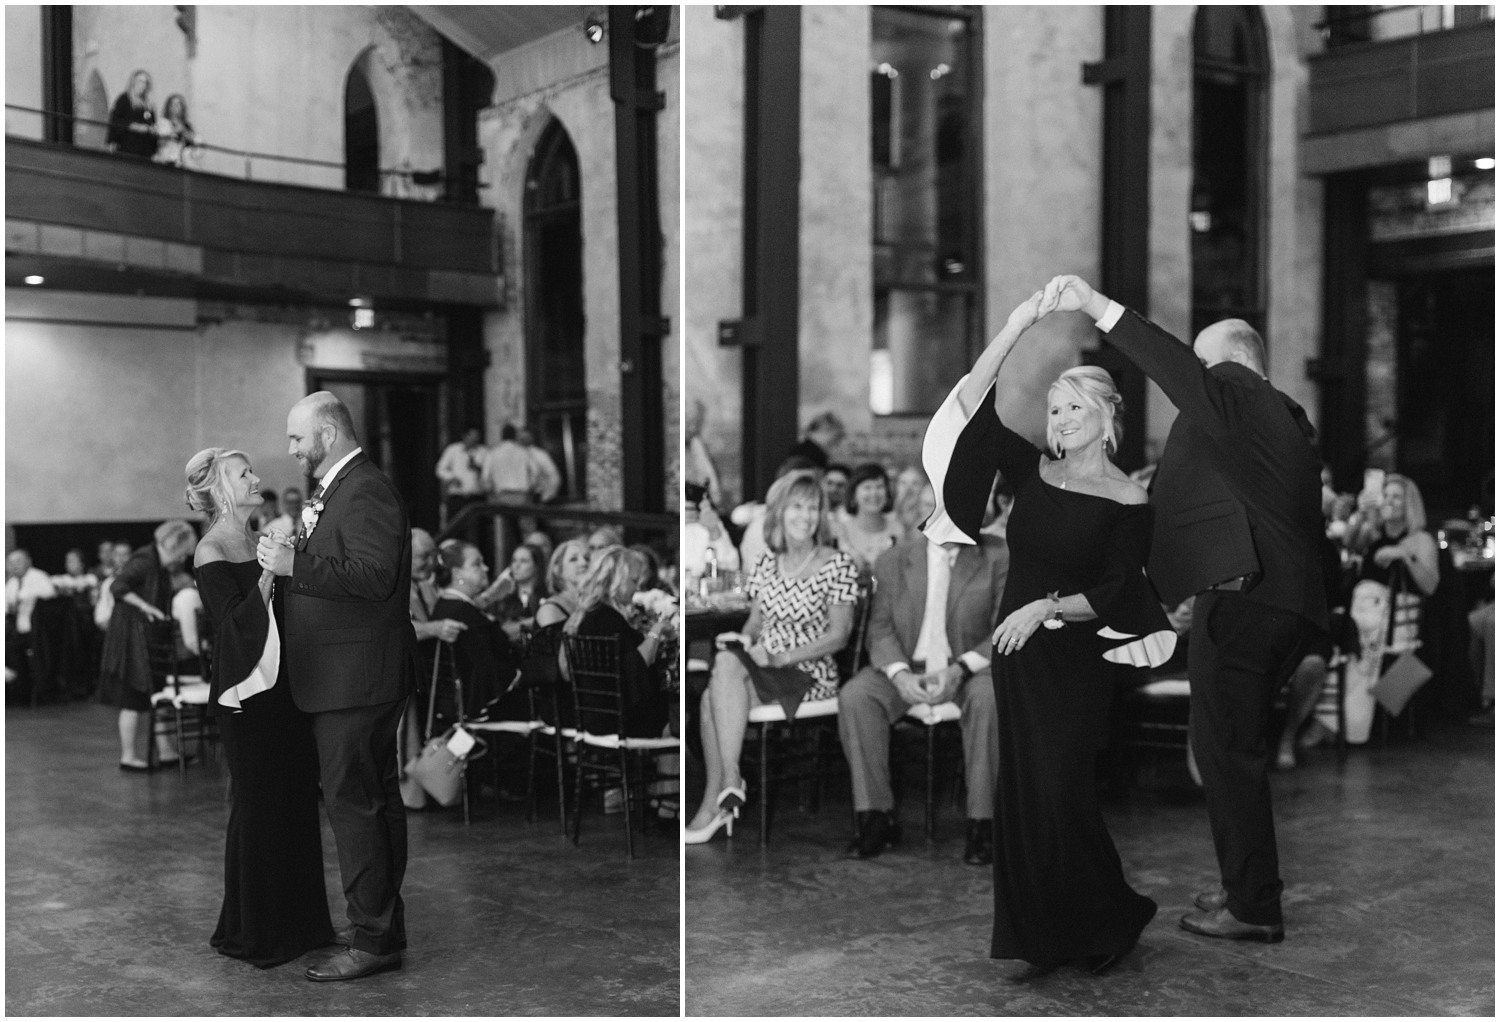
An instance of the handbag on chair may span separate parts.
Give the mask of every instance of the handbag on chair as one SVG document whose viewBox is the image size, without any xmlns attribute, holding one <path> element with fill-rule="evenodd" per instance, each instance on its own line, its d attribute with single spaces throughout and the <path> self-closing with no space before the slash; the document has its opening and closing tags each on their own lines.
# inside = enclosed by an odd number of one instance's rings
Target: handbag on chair
<svg viewBox="0 0 1500 1022">
<path fill-rule="evenodd" d="M 471 758 L 477 758 L 484 753 L 482 744 L 458 724 L 454 724 L 443 734 L 427 741 L 419 754 L 406 764 L 405 774 L 441 806 L 450 807 L 457 804 L 461 796 L 464 771 L 471 752 L 478 745 L 481 751 Z M 406 797 L 403 786 L 403 802 Z"/>
</svg>

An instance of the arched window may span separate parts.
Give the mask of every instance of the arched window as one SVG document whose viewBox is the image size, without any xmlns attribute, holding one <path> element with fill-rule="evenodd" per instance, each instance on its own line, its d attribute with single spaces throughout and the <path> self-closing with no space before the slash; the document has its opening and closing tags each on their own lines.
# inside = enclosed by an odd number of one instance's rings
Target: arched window
<svg viewBox="0 0 1500 1022">
<path fill-rule="evenodd" d="M 1192 328 L 1194 333 L 1216 320 L 1233 317 L 1245 319 L 1264 334 L 1265 309 L 1264 256 L 1266 201 L 1268 56 L 1264 25 L 1258 8 L 1250 6 L 1198 7 L 1194 29 L 1193 176 L 1189 221 L 1192 268 Z"/>
<path fill-rule="evenodd" d="M 525 285 L 528 421 L 538 442 L 550 452 L 564 475 L 564 499 L 581 500 L 586 492 L 588 394 L 586 386 L 583 254 L 579 161 L 573 144 L 561 123 L 553 119 L 539 138 L 527 169 L 523 207 L 525 230 Z"/>
<path fill-rule="evenodd" d="M 344 99 L 346 190 L 379 193 L 381 184 L 379 171 L 380 153 L 377 109 L 364 65 L 369 56 L 367 52 L 355 62 L 347 78 Z"/>
</svg>

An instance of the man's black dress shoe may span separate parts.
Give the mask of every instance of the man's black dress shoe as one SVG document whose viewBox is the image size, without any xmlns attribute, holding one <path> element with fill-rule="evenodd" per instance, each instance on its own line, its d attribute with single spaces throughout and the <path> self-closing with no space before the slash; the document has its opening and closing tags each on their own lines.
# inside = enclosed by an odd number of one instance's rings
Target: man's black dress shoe
<svg viewBox="0 0 1500 1022">
<path fill-rule="evenodd" d="M 397 952 L 381 955 L 346 947 L 321 964 L 309 967 L 306 971 L 306 978 L 316 982 L 339 981 L 356 979 L 389 969 L 400 969 L 402 960 L 401 954 Z"/>
<path fill-rule="evenodd" d="M 1227 891 L 1222 888 L 1215 891 L 1203 891 L 1194 896 L 1194 904 L 1200 911 L 1211 913 L 1227 907 Z"/>
<path fill-rule="evenodd" d="M 859 827 L 859 836 L 846 847 L 845 858 L 867 859 L 876 857 L 887 848 L 899 843 L 902 831 L 900 825 L 889 811 L 869 811 L 858 813 Z"/>
<path fill-rule="evenodd" d="M 1192 912 L 1181 917 L 1180 924 L 1183 929 L 1202 935 L 1228 939 L 1261 941 L 1267 943 L 1280 943 L 1284 938 L 1284 929 L 1281 924 L 1267 925 L 1247 923 L 1235 918 L 1226 907 L 1212 912 Z"/>
<path fill-rule="evenodd" d="M 993 861 L 993 821 L 988 819 L 982 820 L 969 819 L 967 823 L 967 831 L 964 855 L 964 862 L 971 865 L 990 865 Z"/>
</svg>

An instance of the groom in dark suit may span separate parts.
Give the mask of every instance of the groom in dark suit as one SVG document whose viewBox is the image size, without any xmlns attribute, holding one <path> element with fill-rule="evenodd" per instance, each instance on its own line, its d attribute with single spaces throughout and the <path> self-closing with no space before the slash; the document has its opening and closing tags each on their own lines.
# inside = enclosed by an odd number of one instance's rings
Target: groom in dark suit
<svg viewBox="0 0 1500 1022">
<path fill-rule="evenodd" d="M 1150 489 L 1155 528 L 1146 570 L 1161 600 L 1170 607 L 1197 593 L 1188 648 L 1193 750 L 1201 773 L 1223 888 L 1196 896 L 1197 911 L 1181 917 L 1182 928 L 1205 936 L 1278 942 L 1284 937 L 1280 880 L 1269 784 L 1269 716 L 1272 697 L 1291 675 L 1317 631 L 1328 627 L 1319 556 L 1323 533 L 1319 458 L 1313 443 L 1314 431 L 1302 409 L 1268 382 L 1264 341 L 1244 320 L 1223 320 L 1201 330 L 1191 348 L 1071 275 L 1048 282 L 1041 311 L 1080 310 L 1093 317 L 1107 340 L 1155 381 L 1178 409 Z"/>
<path fill-rule="evenodd" d="M 336 842 L 350 925 L 337 933 L 344 950 L 306 972 L 314 982 L 353 979 L 400 966 L 405 937 L 401 887 L 407 856 L 405 810 L 398 790 L 397 723 L 417 677 L 416 638 L 408 614 L 411 562 L 410 533 L 405 507 L 390 479 L 361 451 L 348 408 L 332 393 L 318 392 L 295 404 L 288 417 L 290 452 L 320 484 L 303 508 L 302 527 L 293 547 L 261 538 L 258 561 L 279 576 L 275 596 L 284 600 L 287 635 L 282 639 L 294 704 L 312 716 L 325 803 Z"/>
</svg>

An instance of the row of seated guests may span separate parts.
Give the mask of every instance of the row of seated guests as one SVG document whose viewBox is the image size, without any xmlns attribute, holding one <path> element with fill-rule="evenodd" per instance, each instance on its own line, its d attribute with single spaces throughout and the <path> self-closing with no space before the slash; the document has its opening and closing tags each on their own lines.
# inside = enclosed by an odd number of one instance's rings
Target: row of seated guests
<svg viewBox="0 0 1500 1022">
<path fill-rule="evenodd" d="M 454 645 L 457 672 L 464 682 L 466 718 L 525 719 L 530 715 L 521 670 L 532 634 L 565 631 L 585 635 L 622 635 L 635 654 L 627 659 L 625 682 L 631 697 L 630 727 L 658 736 L 667 717 L 669 693 L 660 683 L 662 635 L 672 627 L 670 614 L 644 615 L 634 602 L 636 594 L 660 584 L 655 564 L 645 551 L 614 544 L 600 545 L 590 554 L 591 537 L 570 539 L 559 545 L 548 560 L 532 543 L 517 547 L 508 569 L 492 584 L 481 551 L 472 544 L 451 539 L 438 548 L 424 530 L 413 530 L 413 583 L 411 612 L 419 639 L 435 638 Z"/>
<path fill-rule="evenodd" d="M 967 821 L 964 861 L 981 866 L 993 861 L 992 819 L 998 742 L 996 709 L 990 677 L 991 637 L 1008 570 L 1008 550 L 1002 536 L 985 534 L 981 545 L 949 548 L 930 543 L 920 531 L 904 537 L 874 558 L 875 587 L 866 640 L 870 663 L 841 686 L 832 655 L 848 643 L 861 588 L 854 558 L 831 546 L 828 493 L 816 471 L 794 471 L 777 480 L 768 495 L 764 529 L 767 548 L 749 577 L 751 612 L 741 636 L 723 637 L 700 708 L 700 727 L 707 777 L 704 798 L 685 833 L 687 843 L 707 842 L 720 828 L 729 830 L 746 796 L 738 762 L 751 707 L 780 700 L 792 716 L 798 699 L 838 697 L 840 742 L 850 767 L 859 832 L 845 852 L 852 858 L 872 858 L 900 840 L 889 766 L 890 729 L 913 705 L 954 702 L 961 706 Z M 930 507 L 933 489 L 924 480 L 916 498 Z"/>
</svg>

